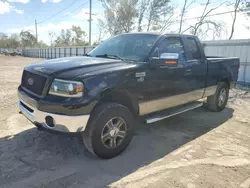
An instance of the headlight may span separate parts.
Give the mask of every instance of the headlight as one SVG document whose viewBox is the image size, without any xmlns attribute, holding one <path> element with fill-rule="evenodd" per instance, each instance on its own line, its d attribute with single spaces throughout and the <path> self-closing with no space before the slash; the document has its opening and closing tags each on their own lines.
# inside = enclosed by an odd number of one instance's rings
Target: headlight
<svg viewBox="0 0 250 188">
<path fill-rule="evenodd" d="M 59 79 L 54 79 L 54 80 L 51 85 L 49 92 L 49 94 L 54 95 L 62 96 L 67 97 L 82 97 L 83 95 L 84 87 L 82 82 L 74 81 L 61 80 Z"/>
</svg>

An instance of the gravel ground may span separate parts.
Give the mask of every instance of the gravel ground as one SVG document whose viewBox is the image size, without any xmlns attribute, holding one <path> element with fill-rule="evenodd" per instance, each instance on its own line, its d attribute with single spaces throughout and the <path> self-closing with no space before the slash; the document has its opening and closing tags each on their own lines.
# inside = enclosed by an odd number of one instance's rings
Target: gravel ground
<svg viewBox="0 0 250 188">
<path fill-rule="evenodd" d="M 94 157 L 87 152 L 79 138 L 48 133 L 39 131 L 18 112 L 16 91 L 21 79 L 22 70 L 25 65 L 42 60 L 32 58 L 0 56 L 0 89 L 0 187 L 15 187 L 19 188 L 38 187 L 44 188 L 65 187 L 75 188 L 90 187 L 155 187 L 202 188 L 222 187 L 229 188 L 250 188 L 250 93 L 238 90 L 232 90 L 227 108 L 219 113 L 213 113 L 201 108 L 149 125 L 138 124 L 134 138 L 127 150 L 121 155 L 110 160 L 101 160 Z"/>
</svg>

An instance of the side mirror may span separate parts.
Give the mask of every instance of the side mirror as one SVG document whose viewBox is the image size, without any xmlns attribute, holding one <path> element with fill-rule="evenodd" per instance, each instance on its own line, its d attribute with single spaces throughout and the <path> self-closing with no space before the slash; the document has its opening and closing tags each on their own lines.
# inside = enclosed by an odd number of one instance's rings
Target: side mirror
<svg viewBox="0 0 250 188">
<path fill-rule="evenodd" d="M 161 57 L 152 57 L 150 64 L 151 67 L 160 67 L 173 66 L 177 66 L 179 58 L 179 54 L 177 53 L 163 53 L 159 56 Z"/>
</svg>

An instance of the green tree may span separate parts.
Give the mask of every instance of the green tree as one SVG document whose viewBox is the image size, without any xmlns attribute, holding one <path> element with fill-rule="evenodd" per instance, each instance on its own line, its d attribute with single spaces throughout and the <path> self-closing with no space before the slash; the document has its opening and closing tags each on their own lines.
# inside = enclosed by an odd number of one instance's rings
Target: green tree
<svg viewBox="0 0 250 188">
<path fill-rule="evenodd" d="M 19 35 L 17 34 L 11 34 L 8 39 L 8 44 L 10 48 L 12 48 L 16 49 L 16 48 L 20 47 L 20 42 Z"/>
<path fill-rule="evenodd" d="M 8 36 L 4 33 L 0 32 L 0 47 L 3 48 L 7 48 L 7 43 L 8 45 L 7 39 L 8 41 Z"/>
<path fill-rule="evenodd" d="M 72 36 L 73 34 L 72 41 L 73 45 L 79 46 L 83 44 L 84 43 L 85 45 L 84 37 L 86 36 L 86 32 L 83 31 L 80 26 L 74 26 L 73 24 L 71 31 L 72 29 Z"/>
<path fill-rule="evenodd" d="M 72 37 L 72 33 L 70 29 L 68 29 L 66 30 L 65 39 L 65 45 L 67 46 L 71 46 Z"/>
<path fill-rule="evenodd" d="M 56 47 L 71 46 L 84 46 L 89 44 L 84 40 L 85 35 L 86 37 L 86 32 L 82 30 L 80 26 L 75 26 L 73 25 L 71 29 L 64 30 L 63 28 L 61 31 L 60 36 L 58 36 L 54 42 Z"/>
<path fill-rule="evenodd" d="M 18 34 L 11 34 L 9 37 L 8 35 L 4 33 L 0 33 L 0 48 L 12 48 L 16 49 L 16 48 L 20 47 L 20 39 Z"/>
<path fill-rule="evenodd" d="M 103 4 L 104 12 L 104 19 L 99 21 L 99 26 L 105 29 L 107 34 L 108 33 L 111 35 L 116 35 L 120 33 L 126 33 L 131 32 L 135 30 L 139 31 L 165 31 L 173 23 L 178 19 L 174 18 L 173 8 L 170 4 L 170 0 L 101 0 Z"/>
<path fill-rule="evenodd" d="M 34 47 L 36 43 L 36 37 L 29 31 L 22 30 L 20 33 L 21 42 L 21 46 L 24 48 L 30 47 Z"/>
<path fill-rule="evenodd" d="M 67 29 L 67 30 L 62 29 L 61 32 L 60 37 L 59 35 L 55 41 L 55 46 L 58 47 L 67 46 L 71 46 L 71 34 L 72 36 L 71 30 Z"/>
<path fill-rule="evenodd" d="M 62 47 L 64 45 L 62 45 L 60 36 L 58 36 L 54 42 L 55 43 L 55 47 Z"/>
<path fill-rule="evenodd" d="M 162 26 L 161 22 L 165 19 L 162 19 L 167 16 L 167 15 L 172 13 L 173 12 L 173 8 L 169 5 L 170 1 L 171 0 L 152 0 L 149 4 L 148 10 L 147 21 L 147 27 L 146 31 L 159 30 Z"/>
<path fill-rule="evenodd" d="M 137 16 L 137 12 L 136 7 L 138 0 L 101 0 L 103 5 L 104 11 L 104 20 L 100 21 L 100 25 L 108 32 L 112 35 L 114 35 L 125 32 L 126 33 L 131 32 L 134 28 L 134 24 Z"/>
<path fill-rule="evenodd" d="M 35 46 L 35 47 L 40 48 L 45 48 L 49 46 L 41 40 L 38 42 L 37 43 Z"/>
</svg>

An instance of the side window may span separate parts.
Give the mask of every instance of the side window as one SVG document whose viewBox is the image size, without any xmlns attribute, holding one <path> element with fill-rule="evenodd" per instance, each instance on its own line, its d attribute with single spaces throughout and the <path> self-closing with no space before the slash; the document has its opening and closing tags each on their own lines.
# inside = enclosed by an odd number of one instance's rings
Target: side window
<svg viewBox="0 0 250 188">
<path fill-rule="evenodd" d="M 164 40 L 159 46 L 158 49 L 158 56 L 159 58 L 160 54 L 165 53 L 178 53 L 179 55 L 179 59 L 180 61 L 184 61 L 186 60 L 185 56 L 184 49 L 183 45 L 180 39 L 181 38 L 175 37 L 169 37 L 165 39 Z"/>
<path fill-rule="evenodd" d="M 201 53 L 198 45 L 197 44 L 196 40 L 193 38 L 187 38 L 187 45 L 188 53 L 191 54 L 189 58 L 187 59 L 190 60 L 201 60 Z"/>
</svg>

